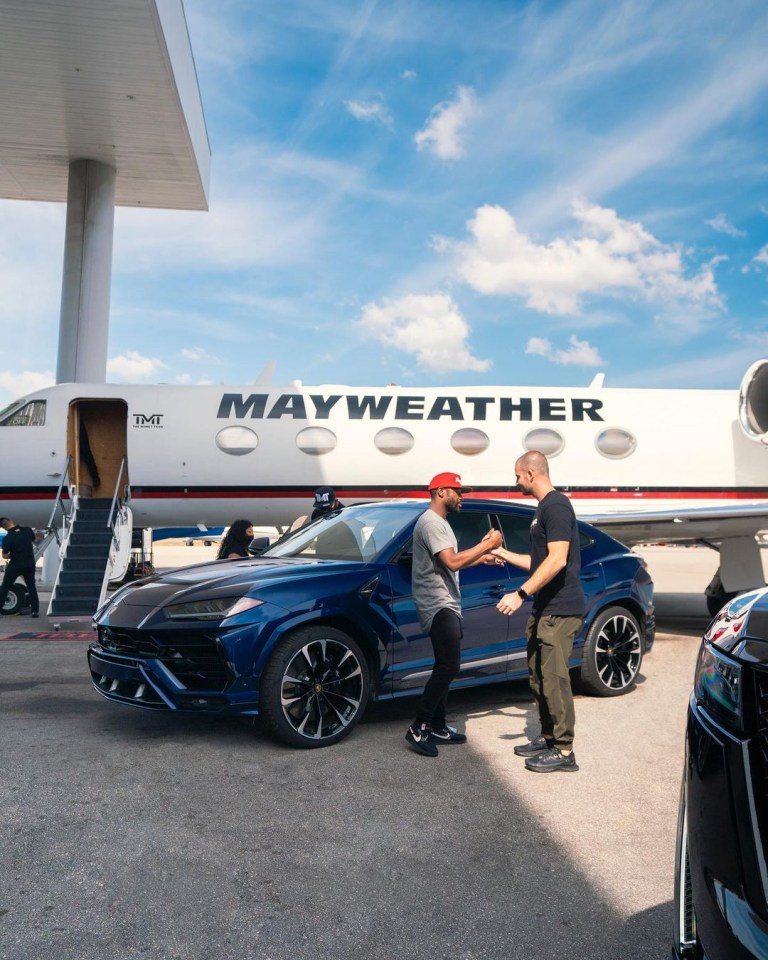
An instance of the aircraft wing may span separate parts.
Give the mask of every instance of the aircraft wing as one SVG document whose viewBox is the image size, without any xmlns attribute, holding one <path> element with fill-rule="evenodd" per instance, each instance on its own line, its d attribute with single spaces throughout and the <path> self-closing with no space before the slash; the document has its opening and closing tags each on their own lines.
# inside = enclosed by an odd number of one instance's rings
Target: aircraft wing
<svg viewBox="0 0 768 960">
<path fill-rule="evenodd" d="M 675 510 L 652 511 L 627 513 L 580 514 L 579 518 L 595 525 L 628 546 L 640 543 L 664 542 L 669 543 L 687 543 L 701 541 L 716 545 L 727 539 L 742 537 L 754 537 L 758 532 L 768 529 L 768 502 L 761 502 L 733 504 L 725 507 L 685 507 Z"/>
</svg>

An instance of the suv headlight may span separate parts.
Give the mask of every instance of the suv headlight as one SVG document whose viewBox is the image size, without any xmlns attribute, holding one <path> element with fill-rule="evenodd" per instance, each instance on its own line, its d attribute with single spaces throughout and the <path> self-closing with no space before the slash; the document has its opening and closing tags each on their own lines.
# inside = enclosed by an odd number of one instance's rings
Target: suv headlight
<svg viewBox="0 0 768 960">
<path fill-rule="evenodd" d="M 700 651 L 696 669 L 694 688 L 696 700 L 704 706 L 714 715 L 729 725 L 738 729 L 743 728 L 742 707 L 742 669 L 740 664 L 724 656 L 714 647 L 705 641 Z"/>
<path fill-rule="evenodd" d="M 221 620 L 247 611 L 264 603 L 264 600 L 247 597 L 235 597 L 213 598 L 206 600 L 191 601 L 179 604 L 175 604 L 165 607 L 164 612 L 169 619 L 174 620 L 205 621 Z"/>
</svg>

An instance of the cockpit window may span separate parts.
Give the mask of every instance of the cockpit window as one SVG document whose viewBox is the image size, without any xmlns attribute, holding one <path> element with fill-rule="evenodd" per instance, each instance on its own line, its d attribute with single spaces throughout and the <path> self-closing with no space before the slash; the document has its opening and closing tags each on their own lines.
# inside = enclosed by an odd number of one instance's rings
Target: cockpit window
<svg viewBox="0 0 768 960">
<path fill-rule="evenodd" d="M 28 403 L 16 409 L 10 408 L 11 412 L 6 415 L 4 410 L 0 417 L 0 426 L 41 426 L 45 424 L 46 406 L 46 400 L 36 400 Z"/>
</svg>

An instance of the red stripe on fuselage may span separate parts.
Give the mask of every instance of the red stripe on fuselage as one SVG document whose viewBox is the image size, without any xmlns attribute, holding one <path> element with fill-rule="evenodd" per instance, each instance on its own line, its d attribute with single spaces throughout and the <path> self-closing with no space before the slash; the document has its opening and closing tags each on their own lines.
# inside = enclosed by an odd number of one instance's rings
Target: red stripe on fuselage
<svg viewBox="0 0 768 960">
<path fill-rule="evenodd" d="M 697 488 L 653 489 L 608 489 L 559 487 L 571 499 L 586 500 L 594 499 L 639 500 L 699 500 L 756 500 L 768 498 L 768 488 L 727 489 Z M 279 499 L 305 500 L 312 497 L 315 486 L 301 488 L 222 488 L 218 489 L 198 488 L 132 488 L 131 500 Z M 428 498 L 428 492 L 423 488 L 348 488 L 336 486 L 337 498 L 344 500 L 407 498 Z M 54 501 L 56 491 L 22 490 L 4 490 L 0 487 L 0 502 Z M 466 499 L 480 499 L 513 500 L 525 497 L 519 490 L 506 488 L 475 487 L 473 492 L 465 494 Z"/>
</svg>

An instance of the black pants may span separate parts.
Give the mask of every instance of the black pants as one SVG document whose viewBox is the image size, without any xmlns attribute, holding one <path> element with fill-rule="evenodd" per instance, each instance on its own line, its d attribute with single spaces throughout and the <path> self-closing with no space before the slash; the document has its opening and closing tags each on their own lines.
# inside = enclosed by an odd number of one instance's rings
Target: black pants
<svg viewBox="0 0 768 960">
<path fill-rule="evenodd" d="M 9 588 L 16 580 L 20 575 L 24 580 L 25 584 L 29 593 L 32 613 L 39 613 L 39 601 L 35 583 L 35 565 L 31 566 L 19 567 L 11 562 L 7 565 L 0 588 L 0 611 L 5 603 Z"/>
<path fill-rule="evenodd" d="M 447 695 L 450 684 L 460 671 L 461 641 L 463 634 L 461 618 L 452 610 L 445 608 L 437 613 L 433 619 L 430 630 L 430 635 L 435 657 L 435 664 L 421 698 L 416 716 L 415 724 L 430 723 L 434 729 L 440 729 L 446 726 L 446 707 Z"/>
</svg>

